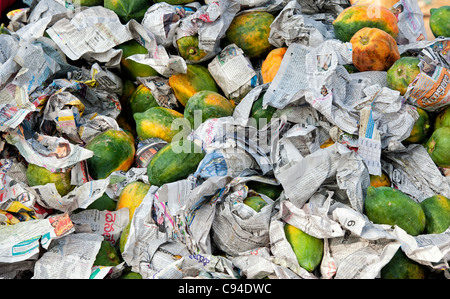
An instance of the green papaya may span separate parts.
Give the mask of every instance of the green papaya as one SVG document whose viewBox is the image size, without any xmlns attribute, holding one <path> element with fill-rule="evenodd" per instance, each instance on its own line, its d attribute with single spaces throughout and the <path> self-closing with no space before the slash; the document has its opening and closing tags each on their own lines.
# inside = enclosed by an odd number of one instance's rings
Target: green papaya
<svg viewBox="0 0 450 299">
<path fill-rule="evenodd" d="M 267 196 L 273 200 L 276 200 L 280 195 L 284 188 L 280 185 L 274 185 L 257 181 L 250 181 L 246 184 L 249 189 L 254 191 L 260 194 L 263 194 Z"/>
<path fill-rule="evenodd" d="M 120 264 L 121 260 L 119 255 L 117 251 L 113 245 L 107 241 L 103 240 L 100 248 L 93 265 L 96 266 L 115 266 L 119 264 Z"/>
<path fill-rule="evenodd" d="M 444 196 L 440 195 L 435 195 L 430 197 L 423 200 L 420 204 L 425 214 L 426 220 L 425 230 L 424 232 L 428 234 L 438 234 L 442 233 L 448 229 L 450 225 L 450 199 Z"/>
<path fill-rule="evenodd" d="M 435 130 L 441 127 L 449 127 L 450 125 L 450 106 L 447 106 L 446 108 L 438 112 L 434 122 L 434 130 Z"/>
<path fill-rule="evenodd" d="M 265 92 L 259 96 L 259 97 L 253 104 L 250 115 L 256 122 L 256 128 L 261 129 L 264 125 L 269 123 L 273 115 L 277 109 L 271 106 L 267 106 L 266 109 L 263 109 L 263 99 Z"/>
<path fill-rule="evenodd" d="M 381 269 L 380 274 L 381 279 L 425 279 L 427 269 L 425 266 L 418 263 L 407 257 L 405 253 L 399 248 L 390 261 Z"/>
<path fill-rule="evenodd" d="M 430 9 L 430 14 L 429 25 L 432 32 L 435 37 L 450 37 L 450 21 L 449 23 L 450 15 L 450 6 L 442 6 L 442 7 Z"/>
<path fill-rule="evenodd" d="M 435 129 L 428 140 L 425 144 L 427 151 L 431 158 L 437 166 L 441 167 L 446 168 L 450 167 L 450 127 L 440 127 L 442 128 Z"/>
<path fill-rule="evenodd" d="M 263 207 L 267 205 L 267 203 L 264 199 L 259 196 L 249 196 L 244 199 L 243 203 L 254 209 L 257 212 L 259 212 Z"/>
<path fill-rule="evenodd" d="M 396 225 L 404 230 L 409 234 L 414 236 L 418 235 L 424 231 L 426 219 L 424 212 L 419 204 L 400 190 L 390 187 L 377 187 L 369 186 L 367 190 L 367 195 L 364 203 L 365 213 L 369 219 L 374 223 L 379 224 Z"/>
<path fill-rule="evenodd" d="M 156 153 L 151 160 L 147 167 L 148 180 L 150 184 L 157 186 L 187 178 L 192 173 L 194 173 L 205 154 L 201 148 L 193 142 L 189 140 L 180 139 L 169 143 Z"/>
<path fill-rule="evenodd" d="M 300 266 L 310 272 L 312 272 L 321 262 L 323 256 L 324 248 L 324 241 L 321 239 L 312 236 L 306 233 L 294 226 L 289 224 L 285 224 L 284 229 L 285 235 L 287 240 L 291 246 L 297 258 L 297 260 Z"/>
</svg>

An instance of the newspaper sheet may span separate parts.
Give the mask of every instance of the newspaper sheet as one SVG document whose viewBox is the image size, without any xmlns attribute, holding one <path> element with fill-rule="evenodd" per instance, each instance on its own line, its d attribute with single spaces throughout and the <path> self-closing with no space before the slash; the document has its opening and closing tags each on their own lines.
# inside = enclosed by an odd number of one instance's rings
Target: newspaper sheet
<svg viewBox="0 0 450 299">
<path fill-rule="evenodd" d="M 122 232 L 128 224 L 130 220 L 129 217 L 129 208 L 123 208 L 116 211 L 102 211 L 95 209 L 84 210 L 78 213 L 75 213 L 70 216 L 75 228 L 75 232 L 79 233 L 83 232 L 88 233 L 94 233 L 102 235 L 104 239 L 114 246 L 118 243 Z"/>
<path fill-rule="evenodd" d="M 200 63 L 211 59 L 221 51 L 220 42 L 236 14 L 240 9 L 240 4 L 238 0 L 219 0 L 217 1 L 213 1 L 200 7 L 193 13 L 180 20 L 180 23 L 175 30 L 175 34 L 173 40 L 173 46 L 178 49 L 177 41 L 182 38 L 188 36 L 194 36 L 198 37 L 198 48 L 204 52 L 206 55 L 198 60 L 193 60 L 187 59 L 186 63 Z"/>
<path fill-rule="evenodd" d="M 103 238 L 100 234 L 86 233 L 77 233 L 68 235 L 55 241 L 35 264 L 33 279 L 89 279 L 91 275 L 91 269 L 94 263 L 97 254 L 100 248 Z"/>
<path fill-rule="evenodd" d="M 208 69 L 211 75 L 225 94 L 228 99 L 233 100 L 237 103 L 254 87 L 258 84 L 258 78 L 256 72 L 248 58 L 244 54 L 242 50 L 236 44 L 230 44 L 223 49 L 218 55 L 216 55 L 208 65 Z"/>
<path fill-rule="evenodd" d="M 12 225 L 4 225 L 0 226 L 0 262 L 5 263 L 12 263 L 29 259 L 37 259 L 40 250 L 39 247 L 48 248 L 52 240 L 60 238 L 70 234 L 74 231 L 73 224 L 67 214 L 55 214 L 46 219 L 39 219 L 22 222 Z"/>
</svg>

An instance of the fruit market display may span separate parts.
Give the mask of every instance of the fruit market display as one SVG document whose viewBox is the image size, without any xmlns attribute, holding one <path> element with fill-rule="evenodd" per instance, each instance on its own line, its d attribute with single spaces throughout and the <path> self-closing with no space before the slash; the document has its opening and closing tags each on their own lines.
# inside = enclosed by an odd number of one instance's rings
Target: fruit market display
<svg viewBox="0 0 450 299">
<path fill-rule="evenodd" d="M 416 0 L 333 0 L 329 1 L 273 0 L 85 0 L 77 1 L 37 0 L 30 7 L 25 0 L 10 11 L 3 11 L 0 33 L 0 175 L 0 278 L 163 279 L 167 278 L 250 279 L 450 279 L 450 6 L 431 8 L 428 22 L 434 36 L 426 36 L 423 14 Z"/>
</svg>

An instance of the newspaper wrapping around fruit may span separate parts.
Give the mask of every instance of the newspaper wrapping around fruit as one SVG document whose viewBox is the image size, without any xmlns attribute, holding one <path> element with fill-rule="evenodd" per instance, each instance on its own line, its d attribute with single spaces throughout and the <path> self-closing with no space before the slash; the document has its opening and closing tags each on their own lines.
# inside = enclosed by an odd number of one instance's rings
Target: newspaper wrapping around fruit
<svg viewBox="0 0 450 299">
<path fill-rule="evenodd" d="M 54 214 L 45 219 L 38 219 L 31 221 L 20 222 L 13 225 L 0 226 L 0 263 L 12 263 L 29 259 L 34 260 L 38 258 L 40 246 L 47 249 L 53 239 L 54 240 L 64 237 L 71 234 L 74 230 L 73 224 L 67 213 L 63 214 Z"/>
<path fill-rule="evenodd" d="M 36 261 L 33 279 L 89 279 L 91 275 L 91 269 L 94 263 L 97 254 L 100 248 L 103 238 L 100 234 L 90 233 L 78 233 L 76 234 L 71 234 L 52 243 L 42 257 Z M 66 271 L 69 267 L 72 271 Z"/>
<path fill-rule="evenodd" d="M 173 40 L 173 46 L 177 49 L 179 49 L 178 41 L 185 37 L 198 37 L 198 50 L 202 51 L 206 54 L 199 59 L 192 59 L 186 58 L 186 63 L 198 63 L 209 60 L 220 52 L 220 41 L 233 19 L 235 15 L 240 9 L 240 3 L 236 0 L 218 0 L 202 6 L 197 9 L 194 13 L 182 19 L 178 26 L 175 30 L 175 34 Z"/>
<path fill-rule="evenodd" d="M 180 25 L 181 20 L 195 13 L 202 6 L 197 2 L 193 2 L 183 5 L 172 5 L 165 2 L 160 2 L 153 5 L 147 10 L 141 23 L 145 28 L 152 32 L 155 36 L 157 43 L 165 47 L 169 47 L 172 46 L 176 28 Z"/>
<path fill-rule="evenodd" d="M 348 0 L 290 1 L 206 1 L 207 5 L 188 4 L 198 10 L 176 22 L 177 6 L 171 6 L 171 24 L 148 25 L 161 20 L 147 11 L 147 22 L 121 24 L 115 14 L 102 7 L 77 7 L 62 0 L 41 0 L 30 10 L 19 11 L 10 26 L 17 32 L 11 35 L 0 34 L 0 76 L 1 130 L 6 133 L 0 145 L 5 156 L 0 163 L 0 225 L 0 278 L 14 277 L 31 270 L 35 278 L 118 278 L 126 265 L 145 278 L 324 278 L 376 278 L 400 247 L 410 259 L 435 270 L 449 269 L 450 228 L 439 234 L 411 236 L 398 226 L 373 224 L 364 213 L 364 201 L 371 174 L 387 173 L 394 186 L 418 202 L 437 193 L 450 197 L 450 181 L 444 176 L 421 145 L 403 145 L 419 115 L 411 102 L 405 102 L 398 92 L 386 87 L 385 72 L 349 73 L 344 66 L 351 63 L 351 46 L 331 39 L 331 22 L 348 4 Z M 138 78 L 137 83 L 148 83 L 160 106 L 173 107 L 176 101 L 166 79 L 170 74 L 186 72 L 185 60 L 168 53 L 165 48 L 175 30 L 186 30 L 188 20 L 199 35 L 201 48 L 213 52 L 210 70 L 225 94 L 237 103 L 233 116 L 207 120 L 186 137 L 203 148 L 205 156 L 195 171 L 185 179 L 150 188 L 131 220 L 126 207 L 115 212 L 85 209 L 104 193 L 116 201 L 123 187 L 134 180 L 148 183 L 146 164 L 160 147 L 155 146 L 136 168 L 113 172 L 107 179 L 91 180 L 85 162 L 93 154 L 82 146 L 96 135 L 110 128 L 120 129 L 116 119 L 121 111 L 119 100 L 123 88 L 121 79 L 110 70 L 118 67 L 121 54 L 114 46 L 132 39 L 139 40 L 150 52 L 128 58 L 154 67 L 163 78 Z M 271 83 L 259 85 L 258 71 L 234 44 L 234 53 L 243 59 L 233 61 L 228 47 L 219 53 L 218 42 L 240 6 L 250 10 L 280 12 L 272 27 L 272 44 L 289 47 L 277 75 Z M 448 38 L 430 43 L 419 40 L 424 25 L 416 2 L 401 0 L 393 8 L 407 8 L 399 13 L 400 42 L 411 42 L 399 50 L 420 52 L 422 73 L 427 62 L 439 68 L 439 75 L 448 69 Z M 324 254 L 317 270 L 310 272 L 301 267 L 283 229 L 288 223 L 323 241 Z M 13 147 L 26 161 L 54 171 L 70 171 L 73 190 L 62 197 L 53 183 L 31 187 L 26 185 L 26 171 L 18 161 Z M 116 246 L 128 222 L 131 226 L 122 255 L 124 262 L 115 267 L 92 266 L 103 240 Z M 282 186 L 283 191 L 277 199 L 260 194 L 266 204 L 259 213 L 243 203 L 244 198 L 257 193 L 248 186 L 252 181 Z M 263 106 L 278 108 L 271 120 L 258 127 L 250 114 L 253 103 L 264 93 Z M 86 59 L 90 68 L 79 68 L 67 62 L 66 56 L 73 60 Z M 167 143 L 152 139 L 141 141 L 142 146 Z M 60 151 L 54 146 L 59 143 L 69 144 L 70 151 Z M 331 137 L 335 143 L 327 147 L 320 146 Z M 212 254 L 218 248 L 227 256 Z M 56 42 L 41 36 L 47 32 Z M 47 80 L 67 75 L 67 79 Z M 38 127 L 40 132 L 29 130 Z"/>
<path fill-rule="evenodd" d="M 253 88 L 258 85 L 259 80 L 258 79 L 257 74 L 248 58 L 244 54 L 242 50 L 234 44 L 230 44 L 223 49 L 219 54 L 214 57 L 208 65 L 208 69 L 211 75 L 222 90 L 227 98 L 233 100 L 237 103 Z"/>
<path fill-rule="evenodd" d="M 313 19 L 306 15 L 301 14 L 301 6 L 299 2 L 295 1 L 289 1 L 287 4 L 277 16 L 270 26 L 271 29 L 268 41 L 275 47 L 283 47 L 284 45 L 288 46 L 292 43 L 298 43 L 313 47 L 317 46 L 325 40 L 333 37 L 333 33 L 327 30 L 326 26 L 320 22 Z"/>
<path fill-rule="evenodd" d="M 409 85 L 404 97 L 410 103 L 427 111 L 435 112 L 440 110 L 450 104 L 450 58 L 449 54 L 450 44 L 450 40 L 448 39 L 437 39 L 433 41 L 425 41 L 407 45 L 399 49 L 404 53 L 409 51 L 413 52 L 417 52 L 420 59 L 419 66 L 420 72 L 414 80 Z"/>
</svg>

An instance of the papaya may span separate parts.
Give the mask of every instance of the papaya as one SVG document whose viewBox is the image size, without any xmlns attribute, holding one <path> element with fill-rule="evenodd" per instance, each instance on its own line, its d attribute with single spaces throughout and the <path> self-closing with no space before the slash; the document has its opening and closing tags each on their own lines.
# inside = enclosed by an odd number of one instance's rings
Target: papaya
<svg viewBox="0 0 450 299">
<path fill-rule="evenodd" d="M 247 187 L 251 190 L 255 191 L 259 194 L 263 194 L 267 196 L 273 200 L 276 200 L 281 194 L 283 190 L 283 189 L 282 185 L 274 185 L 262 182 L 256 181 L 250 181 L 247 183 Z"/>
<path fill-rule="evenodd" d="M 97 254 L 93 266 L 116 266 L 120 264 L 121 260 L 120 256 L 115 248 L 112 244 L 105 240 L 101 241 L 101 246 L 98 253 Z"/>
<path fill-rule="evenodd" d="M 434 130 L 435 130 L 441 127 L 446 127 L 450 126 L 450 106 L 447 106 L 447 107 L 440 111 L 438 113 L 435 119 L 434 124 Z"/>
<path fill-rule="evenodd" d="M 417 107 L 417 112 L 419 113 L 419 117 L 416 121 L 412 129 L 409 137 L 402 142 L 405 144 L 418 143 L 422 143 L 426 138 L 427 137 L 431 127 L 430 118 L 428 114 L 425 110 L 422 109 Z"/>
<path fill-rule="evenodd" d="M 79 1 L 74 1 L 74 4 L 78 4 L 78 2 L 80 6 L 103 6 L 104 4 L 104 0 L 77 0 Z"/>
<path fill-rule="evenodd" d="M 450 199 L 444 196 L 440 195 L 434 195 L 423 200 L 420 204 L 425 214 L 426 220 L 425 230 L 424 232 L 428 234 L 438 234 L 442 233 L 448 229 L 450 225 Z"/>
<path fill-rule="evenodd" d="M 361 29 L 366 27 L 373 28 L 377 28 L 386 32 L 394 38 L 397 38 L 399 31 L 396 16 L 387 8 L 377 5 L 356 5 L 344 9 L 333 22 L 333 27 L 336 38 L 344 42 L 349 42 L 355 33 Z"/>
<path fill-rule="evenodd" d="M 129 102 L 131 113 L 133 114 L 141 112 L 144 112 L 148 109 L 154 107 L 158 107 L 159 105 L 154 97 L 151 92 L 151 90 L 141 83 L 134 91 L 129 98 Z"/>
<path fill-rule="evenodd" d="M 194 0 L 153 0 L 154 4 L 155 3 L 165 2 L 171 5 L 181 5 L 190 3 L 196 1 Z"/>
<path fill-rule="evenodd" d="M 214 79 L 211 75 L 208 69 L 204 66 L 200 64 L 187 64 L 187 74 L 179 73 L 181 74 L 175 74 L 169 77 L 169 84 L 172 88 L 177 99 L 183 106 L 185 106 L 190 97 L 196 93 L 203 90 L 208 90 L 216 92 L 219 92 L 218 87 Z"/>
<path fill-rule="evenodd" d="M 259 212 L 263 207 L 267 205 L 267 203 L 262 197 L 258 196 L 247 196 L 243 201 L 244 204 L 250 207 L 256 211 L 257 212 Z"/>
<path fill-rule="evenodd" d="M 208 119 L 213 118 L 219 118 L 221 117 L 232 116 L 234 109 L 234 105 L 226 98 L 220 94 L 216 92 L 207 90 L 203 90 L 196 93 L 190 97 L 186 104 L 184 111 L 184 117 L 188 120 L 191 125 L 191 128 L 195 129 L 202 123 Z M 202 119 L 195 119 L 196 115 L 200 116 Z M 198 114 L 195 112 L 198 111 Z"/>
<path fill-rule="evenodd" d="M 165 184 L 187 178 L 190 174 L 194 172 L 205 155 L 203 151 L 200 147 L 190 140 L 181 139 L 170 143 L 169 143 L 156 153 L 151 160 L 147 167 L 147 174 L 149 183 L 156 186 L 161 186 Z"/>
<path fill-rule="evenodd" d="M 131 220 L 134 214 L 135 210 L 141 203 L 150 188 L 150 185 L 140 181 L 132 181 L 125 186 L 120 193 L 118 198 L 117 203 L 115 210 L 118 210 L 127 207 L 129 210 L 129 219 Z"/>
<path fill-rule="evenodd" d="M 350 4 L 353 5 L 379 5 L 384 7 L 388 9 L 390 9 L 400 0 L 350 0 Z"/>
<path fill-rule="evenodd" d="M 199 42 L 198 35 L 194 35 L 192 36 L 185 36 L 180 38 L 176 40 L 176 44 L 180 55 L 183 58 L 187 61 L 190 61 L 194 63 L 196 62 L 200 62 L 207 54 L 207 53 L 199 48 Z"/>
<path fill-rule="evenodd" d="M 131 271 L 129 271 L 125 273 L 120 276 L 119 279 L 142 279 L 142 275 L 139 273 Z"/>
<path fill-rule="evenodd" d="M 104 7 L 109 9 L 115 12 L 118 16 L 122 23 L 128 23 L 131 19 L 135 19 L 139 23 L 141 22 L 147 10 L 154 2 L 147 0 L 104 0 Z"/>
<path fill-rule="evenodd" d="M 3 23 L 1 23 L 0 28 L 0 35 L 2 34 L 11 35 L 11 34 L 8 29 L 5 28 Z"/>
<path fill-rule="evenodd" d="M 94 154 L 91 158 L 87 159 L 88 170 L 91 177 L 95 179 L 103 179 L 109 176 L 112 172 L 120 170 L 127 171 L 132 165 L 134 161 L 135 150 L 134 139 L 132 135 L 122 130 L 110 129 L 97 135 L 87 143 L 85 148 L 94 152 Z"/>
<path fill-rule="evenodd" d="M 387 70 L 387 86 L 391 89 L 399 91 L 401 95 L 405 94 L 409 85 L 410 85 L 420 72 L 420 69 L 418 65 L 421 59 L 414 57 L 402 57 L 394 62 L 392 66 Z"/>
<path fill-rule="evenodd" d="M 153 107 L 143 112 L 133 114 L 136 124 L 136 128 L 137 134 L 140 140 L 144 140 L 150 138 L 159 138 L 171 143 L 173 137 L 183 129 L 173 127 L 172 124 L 176 118 L 183 118 L 183 114 L 175 110 L 168 108 L 157 106 L 159 107 Z"/>
<path fill-rule="evenodd" d="M 306 233 L 294 226 L 287 223 L 284 225 L 284 229 L 285 235 L 287 240 L 291 246 L 297 258 L 299 265 L 307 271 L 312 272 L 321 262 L 323 256 L 324 248 L 324 241 L 321 239 L 312 236 Z"/>
<path fill-rule="evenodd" d="M 278 48 L 271 50 L 264 60 L 261 66 L 261 75 L 263 80 L 263 84 L 272 82 L 273 79 L 278 71 L 283 58 L 287 50 L 287 47 L 280 47 L 282 48 Z"/>
<path fill-rule="evenodd" d="M 128 57 L 135 54 L 147 54 L 148 50 L 134 39 L 133 39 L 116 46 L 116 49 L 120 49 L 123 50 L 120 64 L 121 70 L 126 78 L 134 82 L 137 77 L 157 76 L 158 74 L 151 66 L 139 63 L 129 59 L 125 59 Z"/>
<path fill-rule="evenodd" d="M 386 173 L 387 172 L 382 171 L 381 176 L 375 175 L 370 174 L 370 185 L 374 187 L 389 186 L 387 187 L 391 186 L 391 182 L 390 179 Z"/>
<path fill-rule="evenodd" d="M 435 37 L 450 37 L 450 25 L 449 21 L 450 17 L 450 6 L 441 6 L 443 7 L 435 8 L 431 8 L 430 10 L 430 14 L 429 25 L 432 32 Z"/>
<path fill-rule="evenodd" d="M 376 224 L 396 225 L 404 230 L 410 235 L 415 236 L 423 232 L 425 228 L 425 215 L 420 205 L 400 190 L 390 187 L 378 187 L 368 186 L 367 193 L 364 203 L 365 214 L 366 214 L 369 220 Z"/>
<path fill-rule="evenodd" d="M 132 81 L 128 79 L 124 79 L 123 82 L 123 90 L 122 94 L 119 99 L 122 107 L 127 107 L 129 104 L 129 99 L 131 96 L 135 91 L 137 87 Z"/>
<path fill-rule="evenodd" d="M 125 228 L 123 230 L 120 235 L 119 242 L 119 251 L 121 255 L 123 255 L 126 243 L 127 242 L 132 222 L 130 220 L 129 222 Z"/>
<path fill-rule="evenodd" d="M 260 58 L 268 54 L 274 47 L 270 44 L 268 40 L 270 32 L 270 26 L 275 18 L 272 14 L 264 11 L 252 11 L 244 13 L 235 16 L 229 26 L 225 34 L 224 43 L 227 45 L 235 43 L 242 50 L 247 57 L 251 59 Z"/>
<path fill-rule="evenodd" d="M 441 127 L 434 130 L 431 135 L 425 144 L 427 151 L 431 158 L 437 166 L 444 168 L 450 167 L 450 127 Z"/>
<path fill-rule="evenodd" d="M 86 210 L 95 209 L 101 211 L 114 211 L 116 207 L 116 201 L 115 201 L 109 197 L 105 192 L 104 194 L 89 205 L 86 208 Z"/>
<path fill-rule="evenodd" d="M 256 123 L 256 128 L 260 129 L 270 122 L 274 113 L 275 113 L 277 109 L 269 105 L 264 110 L 263 107 L 263 99 L 265 92 L 263 92 L 253 104 L 252 107 L 250 114 L 250 117 L 254 119 Z"/>
<path fill-rule="evenodd" d="M 71 185 L 71 171 L 63 171 L 53 172 L 43 167 L 39 166 L 35 164 L 29 163 L 27 167 L 26 174 L 27 181 L 29 186 L 33 186 L 44 185 L 50 183 L 54 183 L 57 191 L 62 196 L 64 196 L 70 192 L 75 186 Z"/>
<path fill-rule="evenodd" d="M 394 38 L 381 29 L 365 27 L 355 33 L 352 37 L 350 41 L 352 45 L 352 59 L 353 63 L 358 70 L 362 72 L 365 71 L 387 71 L 400 57 L 400 56 L 397 44 Z"/>
<path fill-rule="evenodd" d="M 380 274 L 381 279 L 425 279 L 427 272 L 427 268 L 423 265 L 422 265 L 407 257 L 405 253 L 399 248 L 390 261 L 381 269 Z"/>
</svg>

